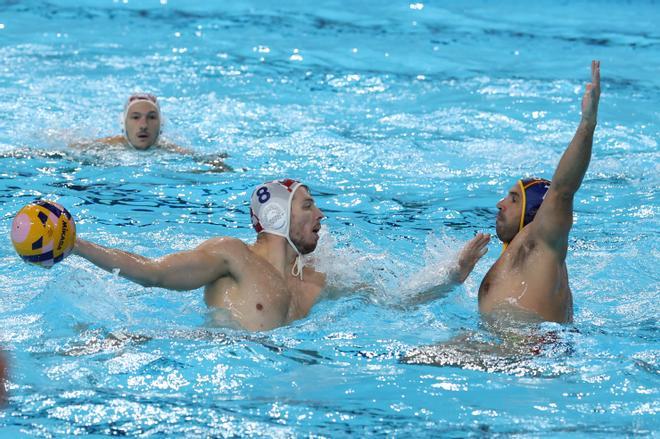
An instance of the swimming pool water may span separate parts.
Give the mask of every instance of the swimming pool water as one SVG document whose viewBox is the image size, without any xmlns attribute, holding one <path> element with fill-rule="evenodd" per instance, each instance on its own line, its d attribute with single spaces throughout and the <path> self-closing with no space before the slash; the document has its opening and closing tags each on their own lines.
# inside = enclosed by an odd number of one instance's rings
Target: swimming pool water
<svg viewBox="0 0 660 439">
<path fill-rule="evenodd" d="M 21 263 L 7 238 L 0 251 L 0 341 L 10 362 L 9 403 L 0 413 L 0 436 L 60 437 L 73 435 L 334 437 L 355 436 L 655 436 L 658 429 L 658 279 L 658 214 L 660 11 L 656 2 L 580 1 L 572 4 L 474 1 L 466 2 L 247 2 L 211 4 L 197 1 L 56 1 L 1 2 L 0 8 L 0 161 L 1 233 L 6 237 L 15 212 L 37 196 L 62 202 L 76 218 L 80 237 L 154 257 L 188 248 L 212 236 L 226 235 L 252 241 L 247 199 L 254 184 L 286 176 L 307 182 L 327 218 L 315 259 L 350 295 L 316 304 L 308 318 L 263 334 L 213 327 L 201 291 L 181 292 L 142 288 L 72 256 L 49 271 Z M 418 273 L 439 277 L 461 244 L 479 230 L 494 233 L 495 204 L 520 174 L 550 177 L 579 120 L 579 102 L 592 59 L 602 60 L 603 91 L 592 162 L 576 200 L 567 264 L 576 308 L 572 325 L 543 324 L 535 330 L 559 339 L 537 356 L 482 353 L 457 367 L 416 366 L 399 362 L 408 350 L 466 335 L 495 348 L 500 341 L 479 321 L 477 286 L 501 249 L 496 241 L 465 284 L 431 304 L 405 308 L 397 305 Z M 138 89 L 157 93 L 166 119 L 165 137 L 195 151 L 197 158 L 166 153 L 69 149 L 68 142 L 119 133 L 119 116 L 125 96 Z M 223 152 L 234 172 L 218 173 L 203 158 Z M 355 281 L 374 285 L 375 293 L 350 290 Z"/>
</svg>

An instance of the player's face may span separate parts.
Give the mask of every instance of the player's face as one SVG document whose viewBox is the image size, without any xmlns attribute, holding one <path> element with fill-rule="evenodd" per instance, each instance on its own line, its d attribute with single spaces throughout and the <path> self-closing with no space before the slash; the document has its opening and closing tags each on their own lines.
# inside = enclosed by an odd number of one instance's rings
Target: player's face
<svg viewBox="0 0 660 439">
<path fill-rule="evenodd" d="M 143 150 L 147 149 L 155 144 L 159 135 L 161 126 L 160 115 L 156 106 L 151 102 L 144 100 L 131 105 L 124 121 L 126 133 L 129 141 L 136 149 Z"/>
<path fill-rule="evenodd" d="M 324 216 L 320 209 L 316 206 L 314 201 L 306 187 L 299 187 L 296 191 L 293 197 L 291 211 L 290 236 L 291 240 L 302 254 L 307 254 L 313 252 L 317 245 L 319 238 L 320 223 Z"/>
<path fill-rule="evenodd" d="M 519 231 L 520 223 L 520 219 L 522 211 L 522 195 L 520 191 L 519 185 L 516 184 L 510 188 L 507 195 L 498 202 L 496 206 L 499 210 L 496 220 L 496 232 L 499 239 L 503 242 L 509 243 Z"/>
</svg>

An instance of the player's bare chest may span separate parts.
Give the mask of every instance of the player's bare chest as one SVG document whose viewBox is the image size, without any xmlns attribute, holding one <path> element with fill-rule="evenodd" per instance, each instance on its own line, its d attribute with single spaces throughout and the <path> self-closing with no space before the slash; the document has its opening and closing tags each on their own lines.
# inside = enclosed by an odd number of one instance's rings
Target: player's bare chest
<svg viewBox="0 0 660 439">
<path fill-rule="evenodd" d="M 487 272 L 480 285 L 478 297 L 480 302 L 492 294 L 494 290 L 497 290 L 499 285 L 501 282 L 504 272 L 507 271 L 505 267 L 506 262 L 501 256 Z"/>
</svg>

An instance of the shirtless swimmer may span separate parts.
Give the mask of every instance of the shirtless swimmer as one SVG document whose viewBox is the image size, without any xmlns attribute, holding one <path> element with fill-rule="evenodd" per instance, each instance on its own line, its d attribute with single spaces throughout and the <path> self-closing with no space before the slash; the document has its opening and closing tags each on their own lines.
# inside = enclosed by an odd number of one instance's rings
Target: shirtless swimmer
<svg viewBox="0 0 660 439">
<path fill-rule="evenodd" d="M 158 148 L 183 154 L 192 154 L 192 152 L 162 139 L 162 121 L 160 105 L 156 96 L 149 93 L 134 93 L 128 97 L 121 115 L 121 121 L 123 130 L 122 134 L 89 141 L 82 141 L 74 143 L 69 146 L 76 147 L 86 147 L 96 144 L 101 144 L 124 147 L 142 151 L 154 148 Z"/>
<path fill-rule="evenodd" d="M 566 263 L 569 232 L 573 223 L 573 204 L 574 196 L 581 184 L 590 161 L 600 94 L 600 61 L 591 61 L 591 83 L 587 84 L 581 103 L 582 116 L 577 131 L 561 159 L 551 181 L 536 179 L 519 180 L 497 204 L 496 233 L 504 245 L 504 250 L 482 281 L 478 296 L 480 312 L 484 315 L 495 315 L 496 311 L 507 308 L 531 314 L 544 320 L 562 323 L 571 322 L 573 317 L 573 301 L 568 279 Z"/>
<path fill-rule="evenodd" d="M 323 214 L 316 204 L 307 187 L 294 180 L 286 179 L 264 183 L 256 187 L 251 197 L 250 208 L 252 224 L 258 234 L 256 243 L 249 245 L 238 239 L 227 237 L 213 237 L 194 249 L 151 259 L 121 250 L 108 248 L 77 238 L 73 253 L 108 271 L 119 269 L 119 275 L 146 287 L 157 287 L 175 290 L 191 290 L 204 287 L 204 298 L 208 306 L 226 310 L 241 327 L 254 331 L 270 330 L 307 316 L 313 305 L 327 293 L 326 276 L 303 263 L 301 256 L 313 252 L 317 246 Z M 444 284 L 461 284 L 485 252 L 489 237 L 480 233 L 465 245 L 449 278 L 439 280 Z M 437 290 L 422 292 L 425 300 L 439 296 L 443 289 L 441 284 Z"/>
</svg>

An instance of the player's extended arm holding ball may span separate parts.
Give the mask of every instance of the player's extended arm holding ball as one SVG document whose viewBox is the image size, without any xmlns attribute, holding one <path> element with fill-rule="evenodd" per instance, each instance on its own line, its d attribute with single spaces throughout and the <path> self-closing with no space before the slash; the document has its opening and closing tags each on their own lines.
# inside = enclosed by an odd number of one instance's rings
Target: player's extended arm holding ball
<svg viewBox="0 0 660 439">
<path fill-rule="evenodd" d="M 326 275 L 305 264 L 303 256 L 312 253 L 318 244 L 323 214 L 316 205 L 308 187 L 291 178 L 259 184 L 253 192 L 250 201 L 250 217 L 257 236 L 256 242 L 248 244 L 238 239 L 227 237 L 210 238 L 193 249 L 156 258 L 148 258 L 127 251 L 109 248 L 81 239 L 76 240 L 73 220 L 66 210 L 55 203 L 39 202 L 33 203 L 29 214 L 23 215 L 19 212 L 12 231 L 12 237 L 17 251 L 26 261 L 45 266 L 52 265 L 71 253 L 84 258 L 106 271 L 117 271 L 120 276 L 147 287 L 159 287 L 172 290 L 191 290 L 204 287 L 204 300 L 209 307 L 225 309 L 238 324 L 249 330 L 266 330 L 281 326 L 306 316 L 327 286 Z M 421 291 L 413 303 L 425 302 L 439 297 L 456 284 L 462 283 L 486 250 L 488 235 L 479 234 L 464 247 L 457 265 L 447 279 L 438 279 L 438 273 L 434 273 L 425 292 Z"/>
<path fill-rule="evenodd" d="M 233 252 L 241 242 L 231 238 L 213 238 L 206 241 L 194 249 L 152 259 L 122 250 L 109 248 L 78 238 L 74 248 L 73 253 L 88 260 L 97 266 L 107 271 L 118 270 L 119 275 L 146 287 L 157 287 L 174 290 L 193 290 L 204 286 L 232 273 L 233 261 Z"/>
<path fill-rule="evenodd" d="M 229 273 L 231 264 L 232 247 L 236 246 L 236 240 L 229 238 L 212 238 L 192 250 L 173 254 L 157 259 L 151 259 L 122 250 L 107 248 L 76 237 L 75 224 L 73 218 L 65 208 L 57 203 L 45 200 L 39 200 L 28 204 L 18 212 L 12 224 L 11 239 L 18 254 L 27 262 L 47 268 L 51 267 L 72 253 L 83 257 L 103 269 L 110 271 L 118 270 L 120 275 L 143 286 L 164 288 L 176 290 L 187 290 L 199 288 Z"/>
</svg>

